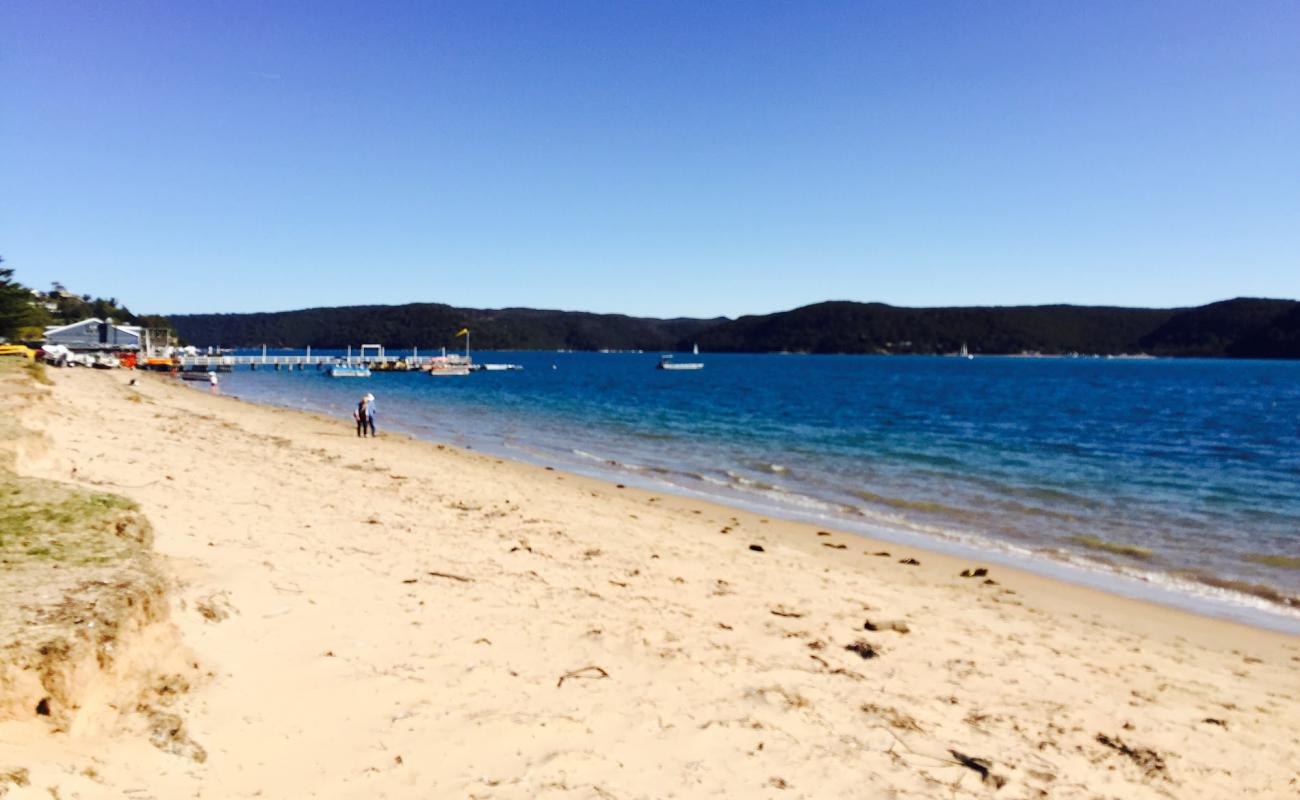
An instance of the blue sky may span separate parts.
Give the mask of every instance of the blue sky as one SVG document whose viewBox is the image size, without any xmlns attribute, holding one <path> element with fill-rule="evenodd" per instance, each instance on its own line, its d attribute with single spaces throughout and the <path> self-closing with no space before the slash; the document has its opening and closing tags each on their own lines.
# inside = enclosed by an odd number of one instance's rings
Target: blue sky
<svg viewBox="0 0 1300 800">
<path fill-rule="evenodd" d="M 762 313 L 831 298 L 930 305 L 1049 303 L 1185 306 L 1239 295 L 1300 297 L 1300 6 L 1293 2 L 926 2 L 778 3 L 744 2 L 91 3 L 9 0 L 0 5 L 0 252 L 23 282 L 124 298 L 138 312 L 249 311 L 363 303 L 441 302 L 480 307 L 520 305 L 666 316 Z"/>
</svg>

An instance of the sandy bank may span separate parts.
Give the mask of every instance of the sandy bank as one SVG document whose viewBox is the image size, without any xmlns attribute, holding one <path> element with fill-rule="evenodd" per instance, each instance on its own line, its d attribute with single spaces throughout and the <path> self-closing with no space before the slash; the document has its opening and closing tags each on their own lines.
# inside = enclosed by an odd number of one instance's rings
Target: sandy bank
<svg viewBox="0 0 1300 800">
<path fill-rule="evenodd" d="M 19 466 L 41 458 L 50 448 L 46 436 L 23 425 L 23 417 L 15 414 L 0 419 L 0 723 L 31 724 L 41 730 L 81 739 L 124 732 L 149 737 L 174 753 L 188 749 L 181 721 L 166 709 L 193 669 L 176 630 L 168 621 L 167 581 L 152 547 L 152 527 L 130 499 L 81 485 L 71 479 L 39 479 L 16 474 Z M 0 401 L 10 408 L 42 407 L 50 391 L 36 381 L 43 370 L 22 369 L 11 359 L 0 362 Z M 27 779 L 25 767 L 0 770 L 0 795 Z"/>
<path fill-rule="evenodd" d="M 1300 640 L 995 568 L 986 576 L 961 578 L 977 564 L 680 498 L 644 492 L 397 436 L 359 441 L 347 422 L 217 398 L 153 377 L 127 388 L 128 373 L 63 371 L 33 417 L 51 446 L 20 461 L 20 472 L 110 489 L 139 503 L 178 587 L 171 616 L 206 677 L 175 706 L 208 759 L 202 763 L 157 750 L 141 736 L 55 734 L 37 724 L 0 723 L 0 771 L 26 768 L 30 783 L 14 796 L 128 797 L 933 797 L 1287 797 L 1300 790 Z"/>
</svg>

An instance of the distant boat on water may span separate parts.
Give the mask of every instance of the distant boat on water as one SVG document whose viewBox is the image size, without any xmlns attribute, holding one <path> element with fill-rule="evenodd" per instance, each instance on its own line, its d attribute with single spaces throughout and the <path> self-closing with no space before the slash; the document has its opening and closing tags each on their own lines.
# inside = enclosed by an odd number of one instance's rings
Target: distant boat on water
<svg viewBox="0 0 1300 800">
<path fill-rule="evenodd" d="M 469 358 L 455 355 L 434 357 L 430 362 L 427 368 L 428 374 L 433 377 L 464 376 L 469 375 L 474 366 Z"/>
<path fill-rule="evenodd" d="M 371 371 L 367 366 L 348 365 L 340 364 L 331 366 L 328 372 L 329 376 L 335 378 L 366 378 L 371 376 Z"/>
<path fill-rule="evenodd" d="M 674 362 L 672 354 L 663 354 L 655 368 L 662 370 L 673 370 L 677 371 L 698 370 L 703 369 L 704 364 L 700 362 Z"/>
<path fill-rule="evenodd" d="M 466 326 L 455 334 L 456 338 L 465 336 L 465 351 L 463 356 L 447 354 L 444 347 L 443 355 L 432 359 L 427 369 L 429 375 L 435 377 L 466 376 L 478 367 L 473 364 L 470 354 L 470 330 Z"/>
</svg>

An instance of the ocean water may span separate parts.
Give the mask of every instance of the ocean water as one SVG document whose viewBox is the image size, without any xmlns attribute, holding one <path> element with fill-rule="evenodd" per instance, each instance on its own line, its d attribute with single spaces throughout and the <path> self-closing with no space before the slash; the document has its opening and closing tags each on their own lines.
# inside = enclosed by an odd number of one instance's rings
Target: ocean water
<svg viewBox="0 0 1300 800">
<path fill-rule="evenodd" d="M 888 539 L 938 547 L 1270 627 L 1300 632 L 1300 363 L 1211 360 L 1133 360 L 747 355 L 702 355 L 703 371 L 672 372 L 653 369 L 659 354 L 476 353 L 476 360 L 520 363 L 526 370 L 437 379 L 418 373 L 375 373 L 369 380 L 332 379 L 315 371 L 238 371 L 222 377 L 222 391 L 256 401 L 333 413 L 345 427 L 360 393 L 375 393 L 380 427 L 661 490 L 703 496 L 771 514 L 818 521 Z"/>
</svg>

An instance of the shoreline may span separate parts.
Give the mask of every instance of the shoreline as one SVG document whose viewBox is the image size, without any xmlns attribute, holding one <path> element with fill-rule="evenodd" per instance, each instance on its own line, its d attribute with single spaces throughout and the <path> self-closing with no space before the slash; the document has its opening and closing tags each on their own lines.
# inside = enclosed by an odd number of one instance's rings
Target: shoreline
<svg viewBox="0 0 1300 800">
<path fill-rule="evenodd" d="M 473 459 L 482 459 L 517 469 L 551 473 L 586 484 L 593 489 L 618 489 L 631 495 L 647 498 L 666 494 L 672 499 L 663 506 L 701 513 L 707 508 L 720 518 L 739 517 L 758 524 L 769 524 L 775 519 L 780 526 L 797 530 L 795 541 L 787 542 L 818 558 L 826 555 L 808 535 L 827 529 L 859 538 L 864 552 L 892 548 L 903 557 L 926 558 L 943 563 L 940 575 L 956 574 L 983 558 L 1016 576 L 1016 589 L 1028 588 L 1049 605 L 1064 600 L 1065 614 L 1090 614 L 1098 608 L 1114 610 L 1131 603 L 1145 610 L 1137 617 L 1123 610 L 1106 623 L 1121 625 L 1135 624 L 1134 633 L 1160 636 L 1169 630 L 1168 623 L 1196 628 L 1190 638 L 1198 640 L 1200 623 L 1216 623 L 1214 632 L 1200 641 L 1208 643 L 1234 637 L 1228 630 L 1256 631 L 1264 636 L 1252 645 L 1270 647 L 1266 642 L 1278 637 L 1277 642 L 1300 644 L 1300 632 L 1256 624 L 1240 619 L 1203 613 L 1179 605 L 1117 591 L 1040 572 L 1017 563 L 1004 563 L 997 557 L 1009 555 L 969 546 L 969 555 L 938 548 L 944 542 L 910 542 L 874 537 L 856 530 L 835 530 L 831 520 L 800 519 L 728 504 L 710 496 L 692 497 L 649 486 L 620 486 L 616 480 L 479 449 L 433 440 L 395 427 L 383 432 L 386 437 Z M 225 394 L 215 397 L 281 413 L 302 414 L 322 424 L 348 429 L 348 421 L 323 411 L 278 405 Z M 178 388 L 212 398 L 200 388 L 178 384 Z M 1158 616 L 1160 624 L 1146 625 L 1145 617 Z M 1119 574 L 1096 573 L 1122 581 L 1127 577 Z M 1075 566 L 1062 562 L 1060 566 L 1068 570 Z M 1187 638 L 1187 631 L 1181 631 L 1176 637 Z M 1173 591 L 1154 586 L 1156 591 Z M 1242 641 L 1252 639 L 1247 633 Z"/>
<path fill-rule="evenodd" d="M 394 433 L 357 440 L 348 420 L 201 393 L 152 375 L 129 387 L 125 372 L 54 372 L 53 396 L 32 416 L 51 443 L 19 464 L 24 475 L 108 484 L 137 503 L 155 528 L 155 548 L 175 583 L 171 617 L 200 677 L 173 707 L 207 757 L 203 764 L 158 750 L 131 729 L 86 739 L 45 730 L 39 720 L 0 722 L 0 774 L 18 766 L 30 772 L 32 791 L 90 798 L 140 786 L 159 797 L 736 796 L 807 797 L 863 795 L 986 797 L 997 782 L 999 797 L 1273 797 L 1295 785 L 1300 735 L 1300 639 L 1044 578 L 1031 573 L 568 473 Z M 985 764 L 986 778 L 952 754 Z"/>
<path fill-rule="evenodd" d="M 1292 608 L 1250 591 L 1191 578 L 1174 571 L 1164 571 L 1095 560 L 1084 555 L 1061 551 L 1057 554 L 967 531 L 944 532 L 930 524 L 906 520 L 894 521 L 800 509 L 780 501 L 704 489 L 697 490 L 629 467 L 600 455 L 585 454 L 592 462 L 564 461 L 564 453 L 558 453 L 553 465 L 568 473 L 607 483 L 625 482 L 648 492 L 663 492 L 761 516 L 765 515 L 816 526 L 829 526 L 862 537 L 865 541 L 945 554 L 958 559 L 987 560 L 1003 568 L 1023 570 L 1048 579 L 1179 610 L 1201 617 L 1236 623 L 1293 636 L 1300 636 L 1300 608 Z M 477 447 L 419 433 L 417 426 L 386 418 L 390 432 L 400 432 L 417 440 L 471 450 L 533 466 L 548 466 L 545 452 L 493 442 Z M 305 406 L 234 395 L 226 395 L 263 407 L 313 414 L 334 420 L 325 405 Z"/>
<path fill-rule="evenodd" d="M 1121 610 L 1107 624 L 1126 625 L 1138 621 L 1132 631 L 1146 635 L 1161 635 L 1173 627 L 1193 626 L 1192 639 L 1208 643 L 1234 637 L 1227 629 L 1243 629 L 1300 645 L 1300 620 L 1276 614 L 1282 620 L 1295 623 L 1286 628 L 1263 625 L 1221 614 L 1204 613 L 1176 602 L 1161 602 L 1158 595 L 1178 595 L 1173 589 L 1143 583 L 1140 579 L 1119 573 L 1110 573 L 1067 562 L 1056 562 L 1030 554 L 1022 556 L 977 545 L 944 541 L 901 530 L 897 539 L 872 535 L 856 529 L 835 527 L 842 520 L 800 518 L 787 509 L 765 509 L 730 504 L 705 492 L 695 496 L 673 491 L 677 486 L 619 485 L 617 478 L 572 469 L 572 465 L 556 467 L 503 453 L 426 438 L 394 425 L 382 435 L 466 457 L 484 459 L 519 469 L 560 476 L 594 490 L 616 489 L 646 500 L 654 496 L 662 506 L 697 514 L 708 512 L 720 518 L 737 518 L 759 525 L 779 524 L 771 529 L 793 538 L 784 544 L 795 546 L 816 558 L 828 555 L 816 548 L 818 530 L 855 537 L 863 554 L 889 549 L 902 558 L 928 559 L 938 564 L 935 577 L 952 577 L 967 568 L 995 565 L 1001 575 L 1015 575 L 1013 589 L 1032 591 L 1034 599 L 1047 605 L 1061 603 L 1060 610 L 1068 614 L 1094 614 L 1098 608 L 1117 610 L 1130 603 L 1144 610 L 1136 616 Z M 320 423 L 347 427 L 348 421 L 327 412 L 262 402 L 233 395 L 219 396 L 255 407 L 308 415 Z M 1050 574 L 1052 566 L 1065 575 L 1076 572 L 1129 586 L 1131 591 L 1113 590 L 1084 580 Z M 1228 627 L 1216 629 L 1200 639 L 1200 623 L 1212 623 Z M 1145 624 L 1152 615 L 1160 619 L 1157 624 Z M 184 386 L 180 387 L 203 394 L 202 388 Z M 1141 596 L 1142 587 L 1158 597 Z M 1042 571 L 1025 564 L 1025 560 L 1042 567 Z M 1176 635 L 1187 639 L 1186 630 Z M 1247 633 L 1241 641 L 1248 642 L 1251 638 Z"/>
</svg>

